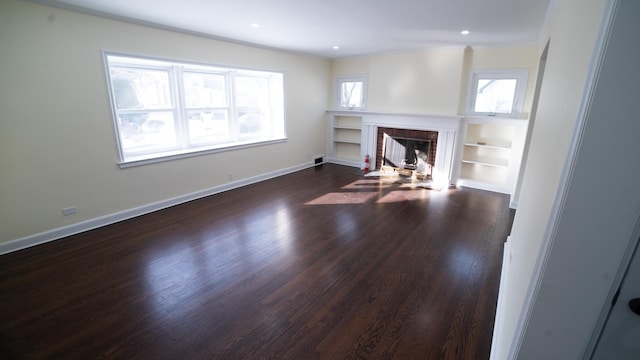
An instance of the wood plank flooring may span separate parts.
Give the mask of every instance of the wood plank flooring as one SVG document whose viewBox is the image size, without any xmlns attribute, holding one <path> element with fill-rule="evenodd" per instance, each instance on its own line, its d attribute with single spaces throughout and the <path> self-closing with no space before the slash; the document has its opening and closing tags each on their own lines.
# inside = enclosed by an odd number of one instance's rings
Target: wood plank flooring
<svg viewBox="0 0 640 360">
<path fill-rule="evenodd" d="M 37 358 L 76 359 L 116 358 L 171 359 L 485 359 L 489 356 L 504 242 L 514 217 L 505 195 L 463 188 L 434 191 L 364 176 L 355 168 L 328 164 L 220 194 L 0 257 L 0 357 L 7 359 Z"/>
</svg>

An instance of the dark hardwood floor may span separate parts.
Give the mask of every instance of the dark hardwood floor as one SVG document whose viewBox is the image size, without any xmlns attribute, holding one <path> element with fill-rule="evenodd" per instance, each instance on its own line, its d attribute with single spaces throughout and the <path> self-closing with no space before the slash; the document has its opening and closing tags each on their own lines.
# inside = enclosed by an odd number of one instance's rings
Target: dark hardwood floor
<svg viewBox="0 0 640 360">
<path fill-rule="evenodd" d="M 4 359 L 34 358 L 255 359 L 485 359 L 489 356 L 504 242 L 514 217 L 505 195 L 463 188 L 434 191 L 363 176 L 357 169 L 329 164 L 191 202 L 47 244 L 0 256 L 0 357 Z"/>
</svg>

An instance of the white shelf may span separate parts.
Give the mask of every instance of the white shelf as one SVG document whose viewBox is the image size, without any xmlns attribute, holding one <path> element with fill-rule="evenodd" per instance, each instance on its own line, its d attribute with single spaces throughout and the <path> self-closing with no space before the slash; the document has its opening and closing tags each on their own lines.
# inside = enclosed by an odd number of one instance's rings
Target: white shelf
<svg viewBox="0 0 640 360">
<path fill-rule="evenodd" d="M 357 114 L 344 114 L 330 113 L 328 118 L 329 128 L 329 143 L 328 154 L 331 159 L 344 163 L 358 164 L 363 161 L 361 159 L 361 130 L 362 116 Z"/>
<path fill-rule="evenodd" d="M 475 164 L 479 165 L 495 167 L 504 167 L 504 168 L 508 167 L 508 161 L 500 161 L 496 159 L 486 158 L 488 159 L 473 159 L 475 160 L 463 159 L 462 162 L 465 163 Z"/>
<path fill-rule="evenodd" d="M 337 125 L 334 125 L 334 129 L 340 129 L 351 130 L 355 130 L 360 131 L 361 129 L 361 127 L 357 126 Z"/>
<path fill-rule="evenodd" d="M 336 143 L 340 143 L 355 144 L 360 145 L 360 141 L 353 140 L 341 139 L 334 139 L 333 141 Z"/>
<path fill-rule="evenodd" d="M 469 187 L 482 190 L 497 192 L 501 192 L 505 185 L 500 183 L 493 183 L 474 180 L 475 179 L 460 178 L 457 184 L 458 186 Z"/>
<path fill-rule="evenodd" d="M 460 170 L 458 185 L 486 190 L 512 194 L 514 189 L 519 167 L 526 122 L 525 120 L 494 118 L 465 118 L 463 122 L 463 144 L 461 145 Z"/>
<path fill-rule="evenodd" d="M 462 166 L 460 179 L 465 180 L 468 186 L 475 184 L 486 184 L 495 187 L 500 187 L 506 185 L 506 180 L 507 168 L 500 166 L 488 166 L 485 164 L 463 162 Z"/>
<path fill-rule="evenodd" d="M 475 147 L 481 147 L 494 149 L 509 150 L 511 149 L 511 144 L 504 144 L 492 143 L 484 141 L 482 142 L 484 143 L 472 142 L 466 142 L 465 141 L 464 146 Z"/>
</svg>

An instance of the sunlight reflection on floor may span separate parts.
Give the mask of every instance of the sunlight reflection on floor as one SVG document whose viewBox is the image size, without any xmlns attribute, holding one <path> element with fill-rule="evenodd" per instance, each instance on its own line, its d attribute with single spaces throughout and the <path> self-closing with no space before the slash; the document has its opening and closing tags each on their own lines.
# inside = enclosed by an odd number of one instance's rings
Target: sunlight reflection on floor
<svg viewBox="0 0 640 360">
<path fill-rule="evenodd" d="M 306 203 L 306 205 L 321 205 L 344 204 L 362 204 L 367 202 L 371 200 L 378 195 L 377 192 L 331 192 L 333 193 L 328 193 L 313 200 Z"/>
<path fill-rule="evenodd" d="M 342 187 L 342 189 L 348 190 L 349 189 L 374 189 L 387 188 L 391 186 L 394 182 L 388 182 L 384 183 L 378 179 L 369 179 L 365 180 L 358 180 L 351 183 Z"/>
<path fill-rule="evenodd" d="M 343 192 L 334 192 L 328 193 L 306 203 L 304 205 L 329 205 L 352 204 L 364 204 L 371 201 L 378 203 L 388 203 L 410 201 L 423 200 L 429 197 L 432 192 L 442 190 L 440 188 L 429 189 L 432 185 L 431 181 L 422 181 L 418 182 L 397 176 L 399 177 L 382 177 L 374 179 L 367 179 L 357 180 L 342 187 Z M 381 198 L 376 201 L 373 199 L 381 195 Z M 399 190 L 389 190 L 394 187 Z"/>
<path fill-rule="evenodd" d="M 429 190 L 423 189 L 418 189 L 412 190 L 406 189 L 408 190 L 398 190 L 392 191 L 387 194 L 378 200 L 377 199 L 377 203 L 387 203 L 408 201 L 421 200 L 429 198 Z"/>
</svg>

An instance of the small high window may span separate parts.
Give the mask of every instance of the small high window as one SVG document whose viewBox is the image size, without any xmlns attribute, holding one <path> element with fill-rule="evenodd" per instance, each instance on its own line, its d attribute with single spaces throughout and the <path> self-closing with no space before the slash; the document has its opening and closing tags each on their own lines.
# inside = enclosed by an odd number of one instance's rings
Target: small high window
<svg viewBox="0 0 640 360">
<path fill-rule="evenodd" d="M 337 108 L 343 110 L 366 110 L 366 76 L 354 76 L 352 77 L 339 77 L 336 82 L 337 86 L 336 95 L 337 93 Z"/>
<path fill-rule="evenodd" d="M 508 70 L 478 71 L 472 71 L 471 80 L 467 105 L 467 113 L 473 115 L 496 115 L 516 117 L 522 112 L 522 108 L 527 77 L 527 69 L 510 69 Z"/>
</svg>

